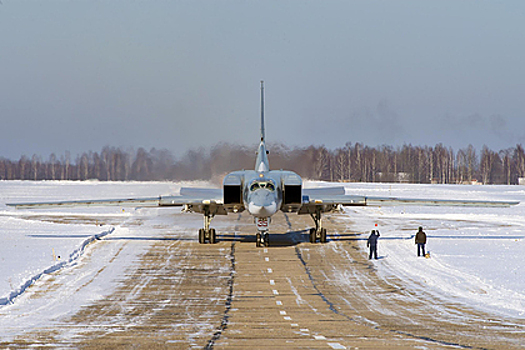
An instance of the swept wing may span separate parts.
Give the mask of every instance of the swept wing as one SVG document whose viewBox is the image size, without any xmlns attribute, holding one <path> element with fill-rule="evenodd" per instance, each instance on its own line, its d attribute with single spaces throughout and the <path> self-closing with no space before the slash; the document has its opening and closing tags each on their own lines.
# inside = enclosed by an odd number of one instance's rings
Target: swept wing
<svg viewBox="0 0 525 350">
<path fill-rule="evenodd" d="M 222 207 L 222 191 L 218 189 L 208 189 L 182 188 L 179 195 L 171 195 L 154 197 L 134 198 L 104 199 L 92 199 L 84 200 L 62 201 L 39 202 L 17 203 L 7 203 L 8 206 L 12 206 L 18 209 L 37 208 L 68 207 L 72 207 L 81 206 L 85 207 L 90 206 L 123 206 L 146 207 L 185 206 L 189 208 L 197 208 L 203 205 L 211 205 L 218 207 Z"/>
<path fill-rule="evenodd" d="M 432 199 L 400 198 L 402 197 L 381 197 L 356 195 L 336 194 L 321 191 L 315 192 L 311 190 L 308 194 L 303 196 L 303 202 L 298 214 L 312 214 L 318 212 L 323 213 L 333 211 L 339 206 L 383 206 L 408 205 L 431 206 L 457 206 L 480 207 L 507 207 L 519 204 L 519 201 L 500 201 L 466 200 Z"/>
<path fill-rule="evenodd" d="M 436 199 L 417 199 L 409 198 L 387 197 L 365 197 L 366 199 L 367 205 L 375 206 L 392 205 L 413 205 L 436 206 L 458 206 L 481 207 L 507 207 L 519 204 L 519 201 L 506 201 L 462 200 Z"/>
</svg>

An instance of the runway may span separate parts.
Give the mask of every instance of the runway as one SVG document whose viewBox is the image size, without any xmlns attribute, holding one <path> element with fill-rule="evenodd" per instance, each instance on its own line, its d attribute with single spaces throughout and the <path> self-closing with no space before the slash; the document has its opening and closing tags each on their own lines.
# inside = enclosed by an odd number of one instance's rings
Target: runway
<svg viewBox="0 0 525 350">
<path fill-rule="evenodd" d="M 115 239 L 110 236 L 94 243 L 87 257 L 70 271 L 58 271 L 54 277 L 36 284 L 28 290 L 28 298 L 55 298 L 63 280 L 59 274 L 80 275 L 86 270 L 94 271 L 90 264 L 98 261 L 97 254 L 112 247 L 114 255 L 82 285 L 96 282 L 113 262 L 126 256 L 126 251 L 144 245 L 144 252 L 132 263 L 118 281 L 112 281 L 111 293 L 101 292 L 105 296 L 94 301 L 87 300 L 76 314 L 58 319 L 46 326 L 23 333 L 11 340 L 0 343 L 3 348 L 45 347 L 94 349 L 135 348 L 162 349 L 476 349 L 524 349 L 525 321 L 499 318 L 443 300 L 427 291 L 424 286 L 400 280 L 394 276 L 382 278 L 375 273 L 375 266 L 383 260 L 369 261 L 366 254 L 357 244 L 363 236 L 350 230 L 336 214 L 327 218 L 324 223 L 329 233 L 329 242 L 325 244 L 309 244 L 307 230 L 312 224 L 310 217 L 279 214 L 273 217 L 269 248 L 256 248 L 252 218 L 247 215 L 216 217 L 212 223 L 218 232 L 219 244 L 198 244 L 196 229 L 202 220 L 199 215 L 191 215 L 191 224 L 181 232 L 166 225 L 155 225 L 155 235 L 146 237 L 136 235 Z M 135 223 L 134 232 L 140 232 L 140 225 Z M 68 298 L 76 297 L 74 292 Z"/>
</svg>

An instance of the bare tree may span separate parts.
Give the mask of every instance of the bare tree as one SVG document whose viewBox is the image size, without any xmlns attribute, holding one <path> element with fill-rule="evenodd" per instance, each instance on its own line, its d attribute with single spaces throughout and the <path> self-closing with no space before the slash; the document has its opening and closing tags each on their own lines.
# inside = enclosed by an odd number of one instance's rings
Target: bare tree
<svg viewBox="0 0 525 350">
<path fill-rule="evenodd" d="M 488 184 L 492 183 L 493 168 L 494 166 L 497 154 L 489 149 L 485 144 L 482 149 L 480 157 L 481 157 L 480 162 L 480 172 L 482 179 L 482 184 Z"/>
<path fill-rule="evenodd" d="M 345 179 L 348 167 L 348 160 L 347 156 L 348 154 L 347 150 L 343 149 L 344 148 L 340 148 L 335 150 L 335 165 L 334 163 L 335 170 L 335 177 L 336 177 L 338 181 L 344 181 Z"/>
<path fill-rule="evenodd" d="M 328 150 L 323 146 L 321 146 L 316 152 L 313 166 L 314 168 L 314 173 L 315 179 L 320 179 L 318 180 L 327 179 L 323 177 L 329 170 L 330 160 L 330 156 Z"/>
<path fill-rule="evenodd" d="M 513 158 L 517 173 L 517 177 L 525 177 L 525 152 L 521 144 L 518 144 L 515 149 L 514 152 Z"/>
</svg>

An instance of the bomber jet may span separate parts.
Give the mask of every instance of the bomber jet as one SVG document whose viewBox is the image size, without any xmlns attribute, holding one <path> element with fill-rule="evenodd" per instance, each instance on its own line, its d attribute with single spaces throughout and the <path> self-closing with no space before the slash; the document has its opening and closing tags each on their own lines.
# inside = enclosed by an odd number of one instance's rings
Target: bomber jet
<svg viewBox="0 0 525 350">
<path fill-rule="evenodd" d="M 374 197 L 346 194 L 344 186 L 325 187 L 308 189 L 303 187 L 303 180 L 296 172 L 283 170 L 270 170 L 265 134 L 264 118 L 264 82 L 261 81 L 261 99 L 260 142 L 257 150 L 254 170 L 242 170 L 232 172 L 226 175 L 223 181 L 222 189 L 204 188 L 182 188 L 179 195 L 144 198 L 111 199 L 30 203 L 12 203 L 7 205 L 19 208 L 35 208 L 69 206 L 95 206 L 110 205 L 153 206 L 157 207 L 176 206 L 182 207 L 185 212 L 199 213 L 204 215 L 204 227 L 199 230 L 198 235 L 199 243 L 203 244 L 208 242 L 212 244 L 217 242 L 216 231 L 209 226 L 214 215 L 224 215 L 246 211 L 253 216 L 256 229 L 256 247 L 269 246 L 269 231 L 272 216 L 280 211 L 302 215 L 309 214 L 316 225 L 308 231 L 310 243 L 327 243 L 327 232 L 322 223 L 322 215 L 335 211 L 341 206 L 421 205 L 458 206 L 494 206 L 505 207 L 518 204 L 518 201 L 478 201 L 396 198 L 392 197 Z"/>
</svg>

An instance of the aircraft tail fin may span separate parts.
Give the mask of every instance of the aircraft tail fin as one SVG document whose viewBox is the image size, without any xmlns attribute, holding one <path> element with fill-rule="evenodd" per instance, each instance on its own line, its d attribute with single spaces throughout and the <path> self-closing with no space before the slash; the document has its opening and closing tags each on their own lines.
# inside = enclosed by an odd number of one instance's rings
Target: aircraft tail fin
<svg viewBox="0 0 525 350">
<path fill-rule="evenodd" d="M 255 168 L 256 171 L 261 172 L 270 171 L 269 165 L 268 156 L 267 157 L 268 152 L 265 145 L 265 138 L 264 115 L 264 81 L 261 81 L 261 137 L 261 141 L 257 152 L 257 156 Z"/>
<path fill-rule="evenodd" d="M 263 142 L 265 141 L 265 137 L 264 118 L 264 81 L 261 80 L 261 142 Z"/>
</svg>

